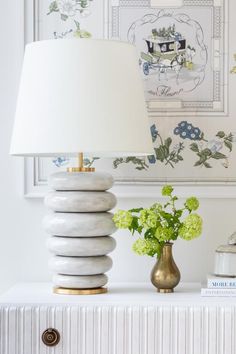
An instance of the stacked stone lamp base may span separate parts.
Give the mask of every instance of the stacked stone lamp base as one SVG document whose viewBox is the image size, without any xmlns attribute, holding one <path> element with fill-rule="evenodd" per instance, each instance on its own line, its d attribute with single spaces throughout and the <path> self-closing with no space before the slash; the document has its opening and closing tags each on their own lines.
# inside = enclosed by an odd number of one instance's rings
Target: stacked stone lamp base
<svg viewBox="0 0 236 354">
<path fill-rule="evenodd" d="M 53 191 L 48 194 L 45 199 L 45 204 L 52 211 L 44 219 L 43 223 L 45 229 L 51 236 L 48 240 L 47 245 L 49 250 L 53 253 L 53 257 L 49 260 L 49 266 L 53 273 L 54 292 L 60 294 L 92 294 L 103 293 L 108 290 L 104 287 L 108 280 L 106 273 L 112 266 L 112 259 L 107 255 L 114 250 L 116 243 L 114 239 L 110 236 L 116 229 L 112 219 L 113 214 L 108 211 L 113 209 L 116 204 L 116 197 L 111 193 L 106 191 L 113 186 L 113 180 L 112 176 L 106 173 L 92 172 L 60 172 L 52 175 L 49 180 L 49 184 Z"/>
</svg>

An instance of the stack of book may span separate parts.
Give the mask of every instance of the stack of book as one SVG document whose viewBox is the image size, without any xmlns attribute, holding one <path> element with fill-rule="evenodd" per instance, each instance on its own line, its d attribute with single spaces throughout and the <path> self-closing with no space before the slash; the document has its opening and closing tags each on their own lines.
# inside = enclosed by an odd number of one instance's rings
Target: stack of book
<svg viewBox="0 0 236 354">
<path fill-rule="evenodd" d="M 207 278 L 207 285 L 202 287 L 201 292 L 201 296 L 218 297 L 229 297 L 236 296 L 236 277 L 222 277 L 213 275 L 209 275 Z"/>
</svg>

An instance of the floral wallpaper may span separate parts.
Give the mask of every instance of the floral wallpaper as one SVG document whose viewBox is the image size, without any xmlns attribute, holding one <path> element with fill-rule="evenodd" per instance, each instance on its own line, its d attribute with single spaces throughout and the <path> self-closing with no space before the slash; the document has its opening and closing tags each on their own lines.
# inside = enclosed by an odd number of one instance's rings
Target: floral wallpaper
<svg viewBox="0 0 236 354">
<path fill-rule="evenodd" d="M 172 136 L 162 137 L 155 124 L 150 127 L 155 154 L 147 157 L 148 162 L 144 159 L 130 157 L 117 159 L 114 162 L 114 168 L 118 168 L 119 165 L 125 163 L 133 163 L 136 169 L 141 170 L 148 169 L 150 164 L 161 163 L 166 166 L 168 165 L 174 168 L 176 164 L 184 163 L 183 151 L 188 149 L 193 155 L 193 166 L 196 167 L 212 168 L 211 161 L 217 160 L 222 167 L 227 168 L 229 167 L 229 156 L 233 149 L 233 146 L 236 141 L 236 135 L 232 133 L 226 133 L 222 131 L 217 132 L 214 137 L 206 138 L 203 131 L 199 127 L 195 127 L 190 123 L 186 121 L 182 121 L 173 129 L 173 136 L 175 135 L 179 137 L 179 141 L 177 144 L 173 144 L 173 140 Z"/>
<path fill-rule="evenodd" d="M 57 13 L 60 17 L 61 21 L 65 22 L 69 22 L 70 28 L 66 31 L 59 34 L 56 32 L 54 32 L 54 39 L 60 39 L 66 37 L 69 33 L 73 33 L 74 36 L 80 38 L 88 38 L 92 36 L 88 31 L 81 29 L 80 23 L 77 19 L 77 17 L 84 18 L 91 14 L 91 4 L 93 0 L 59 0 L 57 1 L 53 1 L 50 3 L 47 15 L 52 15 L 50 14 Z"/>
<path fill-rule="evenodd" d="M 170 129 L 168 135 L 160 132 L 158 128 L 159 123 L 151 124 L 150 131 L 153 143 L 153 155 L 143 158 L 134 157 L 118 158 L 113 161 L 113 168 L 118 170 L 121 165 L 131 165 L 136 170 L 141 171 L 145 171 L 149 170 L 151 166 L 158 164 L 165 168 L 167 166 L 173 170 L 178 166 L 185 163 L 186 151 L 191 155 L 192 167 L 197 168 L 210 169 L 215 167 L 217 162 L 217 166 L 223 169 L 229 168 L 230 164 L 230 155 L 232 154 L 236 140 L 236 133 L 229 131 L 216 131 L 214 135 L 207 135 L 202 124 L 195 126 L 191 121 L 180 118 L 178 123 Z M 92 36 L 88 30 L 81 27 L 84 19 L 92 14 L 92 3 L 97 0 L 58 0 L 49 3 L 47 16 L 59 16 L 60 20 L 68 25 L 68 29 L 63 32 L 59 33 L 55 31 L 53 35 L 55 39 L 61 39 L 71 35 L 80 38 L 88 38 Z M 53 165 L 60 167 L 70 164 L 70 160 L 65 157 L 59 157 L 53 160 Z M 86 166 L 91 166 L 95 161 L 100 159 L 97 157 L 87 158 L 84 161 Z M 229 71 L 236 74 L 236 65 Z M 236 54 L 233 56 L 236 62 Z"/>
</svg>

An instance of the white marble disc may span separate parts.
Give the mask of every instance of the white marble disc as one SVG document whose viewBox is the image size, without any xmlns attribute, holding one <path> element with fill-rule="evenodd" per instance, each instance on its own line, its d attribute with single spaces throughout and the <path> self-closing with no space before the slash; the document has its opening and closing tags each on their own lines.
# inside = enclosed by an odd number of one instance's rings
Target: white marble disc
<svg viewBox="0 0 236 354">
<path fill-rule="evenodd" d="M 106 212 L 102 212 L 100 213 L 51 213 L 45 216 L 43 220 L 43 226 L 46 232 L 52 235 L 56 236 L 81 237 L 104 236 L 109 235 L 115 232 L 116 228 L 114 223 L 112 219 L 114 214 Z"/>
<path fill-rule="evenodd" d="M 101 287 L 107 284 L 108 280 L 108 278 L 105 274 L 93 275 L 84 276 L 66 275 L 56 274 L 54 275 L 53 276 L 53 283 L 56 287 L 80 289 L 84 289 L 97 288 Z"/>
<path fill-rule="evenodd" d="M 73 257 L 57 256 L 53 256 L 49 261 L 49 268 L 55 273 L 67 275 L 92 275 L 101 274 L 106 272 L 111 269 L 112 265 L 112 259 L 108 256 L 81 257 Z"/>
<path fill-rule="evenodd" d="M 111 237 L 107 236 L 102 237 L 82 238 L 54 237 L 47 239 L 47 247 L 49 251 L 56 255 L 67 256 L 99 256 L 105 255 L 111 252 L 115 249 L 116 243 L 115 239 Z"/>
<path fill-rule="evenodd" d="M 78 190 L 83 191 L 87 190 L 88 191 L 103 191 L 107 190 L 111 188 L 113 184 L 113 178 L 110 174 L 102 172 L 58 172 L 51 175 L 48 182 L 50 187 L 55 190 L 62 191 L 74 191 Z"/>
<path fill-rule="evenodd" d="M 115 195 L 109 192 L 105 192 L 101 191 L 99 192 L 87 191 L 55 191 L 47 194 L 45 198 L 45 205 L 52 210 L 56 212 L 103 212 L 108 211 L 114 208 L 116 204 L 116 199 Z"/>
</svg>

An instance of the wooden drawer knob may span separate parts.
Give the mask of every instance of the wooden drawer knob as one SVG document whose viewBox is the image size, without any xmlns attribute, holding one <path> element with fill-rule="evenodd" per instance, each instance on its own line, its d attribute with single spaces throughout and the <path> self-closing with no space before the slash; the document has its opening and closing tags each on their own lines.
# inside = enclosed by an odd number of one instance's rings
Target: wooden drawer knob
<svg viewBox="0 0 236 354">
<path fill-rule="evenodd" d="M 60 335 L 58 331 L 56 329 L 52 328 L 48 328 L 48 329 L 44 331 L 42 335 L 42 339 L 43 343 L 47 346 L 55 346 L 59 343 L 60 339 Z"/>
</svg>

